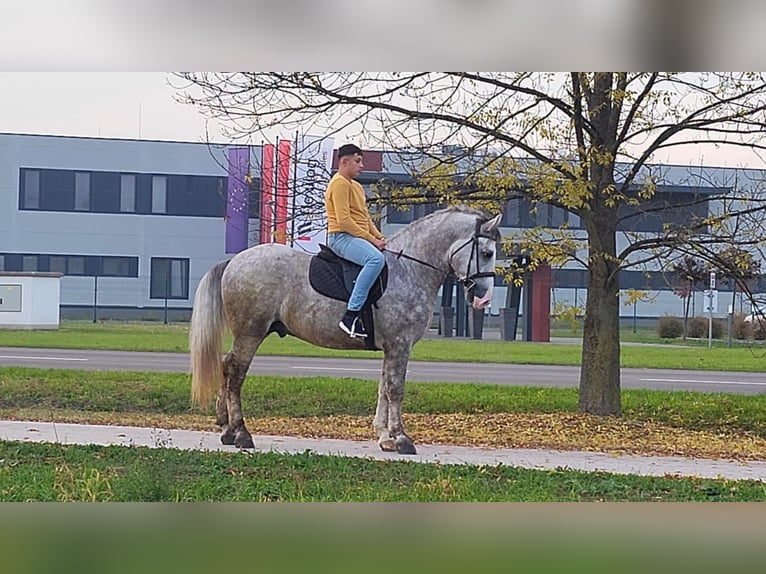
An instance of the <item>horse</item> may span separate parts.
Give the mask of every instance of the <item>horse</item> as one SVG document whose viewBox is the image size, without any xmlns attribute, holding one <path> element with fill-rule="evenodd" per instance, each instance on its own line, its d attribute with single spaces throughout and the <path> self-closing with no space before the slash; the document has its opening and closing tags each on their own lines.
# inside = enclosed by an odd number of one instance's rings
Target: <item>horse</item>
<svg viewBox="0 0 766 574">
<path fill-rule="evenodd" d="M 254 448 L 252 437 L 245 425 L 241 407 L 241 389 L 250 365 L 259 346 L 270 333 L 288 334 L 318 346 L 336 349 L 365 349 L 364 339 L 350 337 L 339 328 L 338 323 L 345 309 L 345 303 L 319 294 L 309 285 L 310 255 L 277 242 L 253 246 L 213 266 L 200 280 L 194 298 L 189 337 L 192 381 L 192 404 L 208 408 L 216 394 L 216 423 L 222 430 L 221 443 L 244 449 Z M 388 275 L 387 286 L 374 308 L 374 344 L 384 352 L 373 426 L 381 450 L 409 454 L 417 453 L 413 441 L 405 432 L 402 416 L 406 370 L 411 350 L 429 329 L 438 290 L 450 273 L 464 286 L 466 302 L 475 309 L 483 309 L 490 303 L 493 289 L 500 215 L 490 218 L 481 211 L 463 206 L 454 206 L 436 211 L 409 224 L 390 237 L 385 252 Z M 227 325 L 234 337 L 231 349 L 222 360 L 222 336 Z"/>
</svg>

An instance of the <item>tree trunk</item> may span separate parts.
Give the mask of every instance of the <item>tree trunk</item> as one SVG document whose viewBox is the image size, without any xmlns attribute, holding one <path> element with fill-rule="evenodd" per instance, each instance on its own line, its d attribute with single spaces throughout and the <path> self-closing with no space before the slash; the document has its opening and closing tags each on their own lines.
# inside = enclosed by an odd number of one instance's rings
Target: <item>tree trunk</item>
<svg viewBox="0 0 766 574">
<path fill-rule="evenodd" d="M 579 411 L 585 413 L 604 416 L 621 414 L 619 304 L 619 282 L 616 260 L 616 218 L 614 213 L 594 213 L 588 224 L 590 265 L 584 325 L 582 360 L 579 393 Z"/>
</svg>

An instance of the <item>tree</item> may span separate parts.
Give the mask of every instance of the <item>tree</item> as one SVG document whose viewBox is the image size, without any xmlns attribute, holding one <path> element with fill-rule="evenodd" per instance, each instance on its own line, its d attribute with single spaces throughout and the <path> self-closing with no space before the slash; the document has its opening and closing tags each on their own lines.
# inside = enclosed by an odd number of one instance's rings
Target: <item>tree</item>
<svg viewBox="0 0 766 574">
<path fill-rule="evenodd" d="M 752 299 L 752 294 L 748 283 L 757 276 L 760 269 L 761 263 L 753 257 L 752 253 L 736 245 L 730 245 L 715 253 L 709 265 L 710 269 L 716 272 L 717 280 L 730 283 L 732 291 L 732 305 L 734 305 L 737 291 L 744 293 Z"/>
<path fill-rule="evenodd" d="M 669 209 L 658 190 L 667 174 L 651 161 L 671 148 L 705 143 L 762 150 L 766 86 L 763 75 L 752 73 L 701 74 L 667 73 L 444 73 L 180 73 L 179 100 L 194 105 L 210 116 L 229 121 L 229 136 L 236 138 L 263 131 L 300 129 L 313 133 L 355 133 L 363 145 L 391 149 L 408 147 L 433 159 L 422 174 L 446 201 L 471 200 L 498 206 L 513 198 L 523 198 L 536 209 L 550 204 L 578 217 L 582 233 L 537 229 L 536 249 L 541 259 L 578 259 L 589 269 L 578 405 L 581 411 L 599 415 L 620 415 L 619 271 L 634 266 L 663 265 L 681 252 L 708 260 L 719 245 L 743 241 L 731 231 L 749 225 L 748 248 L 760 249 L 764 205 L 762 191 L 715 184 L 716 193 L 675 198 L 672 208 L 689 216 L 650 235 L 630 233 L 630 222 Z M 711 197 L 728 203 L 729 209 L 710 215 L 706 207 Z M 618 252 L 618 233 L 629 239 Z M 452 153 L 445 158 L 442 152 L 448 143 Z"/>
<path fill-rule="evenodd" d="M 686 340 L 687 335 L 688 319 L 691 300 L 695 285 L 703 281 L 707 275 L 705 265 L 698 259 L 692 256 L 687 255 L 679 262 L 673 264 L 672 268 L 674 276 L 681 282 L 681 286 L 674 290 L 682 295 L 680 295 L 684 301 L 683 330 L 683 339 Z"/>
</svg>

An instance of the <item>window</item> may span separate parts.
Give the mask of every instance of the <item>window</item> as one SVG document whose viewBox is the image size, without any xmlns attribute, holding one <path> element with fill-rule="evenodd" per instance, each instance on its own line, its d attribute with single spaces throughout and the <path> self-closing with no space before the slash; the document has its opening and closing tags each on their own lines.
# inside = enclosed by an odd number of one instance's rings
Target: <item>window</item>
<svg viewBox="0 0 766 574">
<path fill-rule="evenodd" d="M 151 213 L 166 213 L 167 187 L 167 178 L 164 176 L 153 176 L 152 181 L 152 204 Z"/>
<path fill-rule="evenodd" d="M 95 212 L 108 213 L 119 213 L 120 209 L 120 174 L 109 172 L 92 172 L 91 177 L 92 194 L 91 203 L 91 210 Z"/>
<path fill-rule="evenodd" d="M 75 211 L 90 211 L 90 173 L 78 172 L 75 175 L 75 188 L 74 207 Z"/>
<path fill-rule="evenodd" d="M 19 172 L 19 208 L 23 210 L 41 210 L 63 212 L 117 213 L 128 214 L 159 214 L 177 216 L 221 217 L 225 214 L 227 177 L 192 175 L 161 175 L 99 171 L 84 171 L 53 169 L 32 169 L 22 168 Z M 259 192 L 251 186 L 251 217 L 259 213 Z"/>
<path fill-rule="evenodd" d="M 102 264 L 101 275 L 106 276 L 130 276 L 130 258 L 126 257 L 114 257 L 104 256 L 102 259 Z"/>
<path fill-rule="evenodd" d="M 49 272 L 56 272 L 64 274 L 68 273 L 67 272 L 67 256 L 49 256 Z"/>
<path fill-rule="evenodd" d="M 40 209 L 40 175 L 39 171 L 33 170 L 22 170 L 22 177 L 24 181 L 22 202 L 22 209 Z"/>
<path fill-rule="evenodd" d="M 519 227 L 520 218 L 519 213 L 519 198 L 513 198 L 508 201 L 502 215 L 501 226 L 506 227 L 512 227 L 516 228 Z"/>
<path fill-rule="evenodd" d="M 136 178 L 134 174 L 123 174 L 121 178 L 120 205 L 120 211 L 123 212 L 132 213 L 136 211 L 135 206 Z"/>
<path fill-rule="evenodd" d="M 72 275 L 85 275 L 85 258 L 81 256 L 68 256 L 67 274 Z"/>
<path fill-rule="evenodd" d="M 38 257 L 35 255 L 25 255 L 22 259 L 22 271 L 27 272 L 34 272 L 38 271 Z"/>
<path fill-rule="evenodd" d="M 189 295 L 189 259 L 151 258 L 151 265 L 150 290 L 150 298 L 155 299 L 188 299 Z"/>
<path fill-rule="evenodd" d="M 0 271 L 5 271 L 5 256 L 4 254 L 0 254 Z"/>
</svg>

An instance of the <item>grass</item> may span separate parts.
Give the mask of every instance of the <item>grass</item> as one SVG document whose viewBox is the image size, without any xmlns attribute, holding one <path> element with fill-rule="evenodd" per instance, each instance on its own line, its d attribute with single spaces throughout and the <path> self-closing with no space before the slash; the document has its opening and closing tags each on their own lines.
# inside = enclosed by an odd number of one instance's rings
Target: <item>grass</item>
<svg viewBox="0 0 766 574">
<path fill-rule="evenodd" d="M 409 383 L 405 403 L 405 422 L 417 442 L 516 448 L 547 448 L 625 453 L 698 456 L 758 460 L 766 459 L 766 395 L 744 395 L 636 390 L 623 390 L 623 417 L 592 417 L 577 412 L 577 390 L 565 389 L 445 383 Z M 122 372 L 96 372 L 18 368 L 0 368 L 0 418 L 214 430 L 212 412 L 190 411 L 188 375 L 172 373 Z M 250 376 L 246 382 L 242 397 L 243 414 L 252 433 L 372 440 L 371 424 L 377 392 L 376 383 L 353 378 Z"/>
<path fill-rule="evenodd" d="M 136 448 L 70 446 L 0 442 L 0 500 L 73 501 L 546 501 L 766 501 L 766 490 L 761 482 L 625 476 L 562 470 L 548 471 L 373 461 L 312 455 L 208 453 Z M 624 417 L 595 418 L 577 413 L 577 390 L 445 383 L 409 383 L 405 403 L 405 421 L 416 442 L 535 448 L 581 449 L 615 453 L 636 453 L 758 460 L 766 459 L 766 396 L 632 390 L 622 391 Z M 0 367 L 0 418 L 137 425 L 164 428 L 212 429 L 213 413 L 190 410 L 188 375 L 178 373 L 102 372 Z M 377 384 L 366 380 L 320 377 L 300 378 L 249 376 L 243 392 L 243 411 L 252 433 L 370 440 Z M 3 344 L 115 349 L 185 351 L 187 325 L 83 324 L 64 324 L 60 332 L 3 332 Z M 543 344 L 455 340 L 424 340 L 415 348 L 414 359 L 579 364 L 580 346 Z M 623 347 L 623 364 L 693 368 L 762 370 L 763 359 L 746 349 L 709 349 L 663 346 Z M 334 354 L 296 340 L 272 337 L 266 341 L 264 353 L 371 357 L 367 352 Z"/>
<path fill-rule="evenodd" d="M 762 483 L 748 481 L 654 478 L 559 470 L 540 471 L 503 467 L 481 467 L 421 464 L 405 462 L 377 462 L 360 459 L 320 456 L 309 453 L 295 455 L 182 452 L 171 449 L 159 449 L 18 443 L 0 443 L 0 501 L 256 501 L 363 501 L 386 502 L 461 501 L 764 501 L 766 497 Z"/>
<path fill-rule="evenodd" d="M 140 323 L 103 323 L 63 322 L 59 331 L 2 331 L 2 346 L 143 351 L 188 352 L 188 324 L 167 325 Z M 482 341 L 460 339 L 428 338 L 416 343 L 411 358 L 416 361 L 439 361 L 577 365 L 581 364 L 581 344 L 556 344 L 554 353 L 550 343 Z M 621 361 L 622 367 L 747 371 L 755 372 L 766 370 L 766 350 L 756 346 L 738 346 L 731 349 L 719 346 L 710 349 L 697 346 L 666 345 L 658 342 L 654 345 L 626 345 L 622 347 Z M 314 346 L 292 337 L 280 338 L 272 336 L 266 339 L 259 350 L 260 354 L 297 356 L 371 358 L 382 356 L 379 352 L 330 350 Z M 231 340 L 229 335 L 224 343 L 227 348 Z"/>
</svg>

